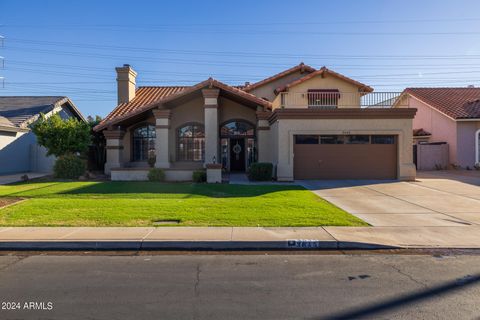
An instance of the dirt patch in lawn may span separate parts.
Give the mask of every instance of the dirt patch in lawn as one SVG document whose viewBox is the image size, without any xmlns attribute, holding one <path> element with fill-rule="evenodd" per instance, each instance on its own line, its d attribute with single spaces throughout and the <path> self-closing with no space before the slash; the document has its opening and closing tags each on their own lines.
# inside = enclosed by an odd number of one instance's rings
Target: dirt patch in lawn
<svg viewBox="0 0 480 320">
<path fill-rule="evenodd" d="M 0 198 L 0 209 L 1 209 L 8 206 L 12 205 L 16 203 L 25 200 L 22 198 Z"/>
</svg>

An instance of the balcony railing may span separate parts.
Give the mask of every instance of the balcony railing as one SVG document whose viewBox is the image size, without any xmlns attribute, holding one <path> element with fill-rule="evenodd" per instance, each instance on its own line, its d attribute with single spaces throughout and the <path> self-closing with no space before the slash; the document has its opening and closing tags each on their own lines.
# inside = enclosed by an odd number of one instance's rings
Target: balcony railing
<svg viewBox="0 0 480 320">
<path fill-rule="evenodd" d="M 400 106 L 407 106 L 408 102 L 405 96 L 403 98 L 399 99 L 401 92 L 374 92 L 370 93 L 352 92 L 336 92 L 332 91 L 326 92 L 285 92 L 281 93 L 276 102 L 277 107 L 289 108 L 302 107 L 328 109 L 334 109 L 340 107 L 384 108 L 389 108 L 396 104 Z"/>
</svg>

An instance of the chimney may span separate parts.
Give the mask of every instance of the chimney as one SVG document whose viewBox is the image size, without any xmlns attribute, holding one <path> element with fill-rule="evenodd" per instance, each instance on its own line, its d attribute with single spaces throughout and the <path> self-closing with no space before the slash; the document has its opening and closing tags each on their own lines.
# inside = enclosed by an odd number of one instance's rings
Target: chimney
<svg viewBox="0 0 480 320">
<path fill-rule="evenodd" d="M 136 82 L 136 78 L 137 74 L 130 65 L 124 63 L 123 67 L 116 67 L 117 77 L 117 84 L 118 100 L 118 104 L 127 103 L 132 100 L 135 96 Z"/>
</svg>

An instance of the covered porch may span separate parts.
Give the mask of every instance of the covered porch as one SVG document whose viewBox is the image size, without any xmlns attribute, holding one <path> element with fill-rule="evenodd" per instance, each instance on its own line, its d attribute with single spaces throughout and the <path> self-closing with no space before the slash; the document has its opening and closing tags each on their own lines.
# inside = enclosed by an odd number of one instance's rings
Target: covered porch
<svg viewBox="0 0 480 320">
<path fill-rule="evenodd" d="M 110 174 L 112 180 L 146 180 L 150 168 L 148 159 L 155 158 L 154 167 L 164 169 L 167 181 L 192 181 L 192 173 L 197 170 L 207 169 L 210 164 L 226 172 L 246 172 L 251 163 L 258 161 L 271 161 L 270 142 L 270 126 L 267 120 L 271 113 L 269 102 L 212 79 L 210 79 L 199 84 L 143 107 L 136 111 L 127 114 L 108 126 L 103 132 L 107 143 L 107 160 L 104 173 Z"/>
</svg>

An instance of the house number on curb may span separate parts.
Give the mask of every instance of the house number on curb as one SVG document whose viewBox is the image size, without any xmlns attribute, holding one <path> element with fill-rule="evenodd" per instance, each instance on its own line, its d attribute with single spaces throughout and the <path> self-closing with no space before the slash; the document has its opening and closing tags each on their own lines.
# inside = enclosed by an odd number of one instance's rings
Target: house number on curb
<svg viewBox="0 0 480 320">
<path fill-rule="evenodd" d="M 296 240 L 287 240 L 287 247 L 292 248 L 319 248 L 320 246 L 320 241 L 318 240 L 298 239 Z"/>
</svg>

